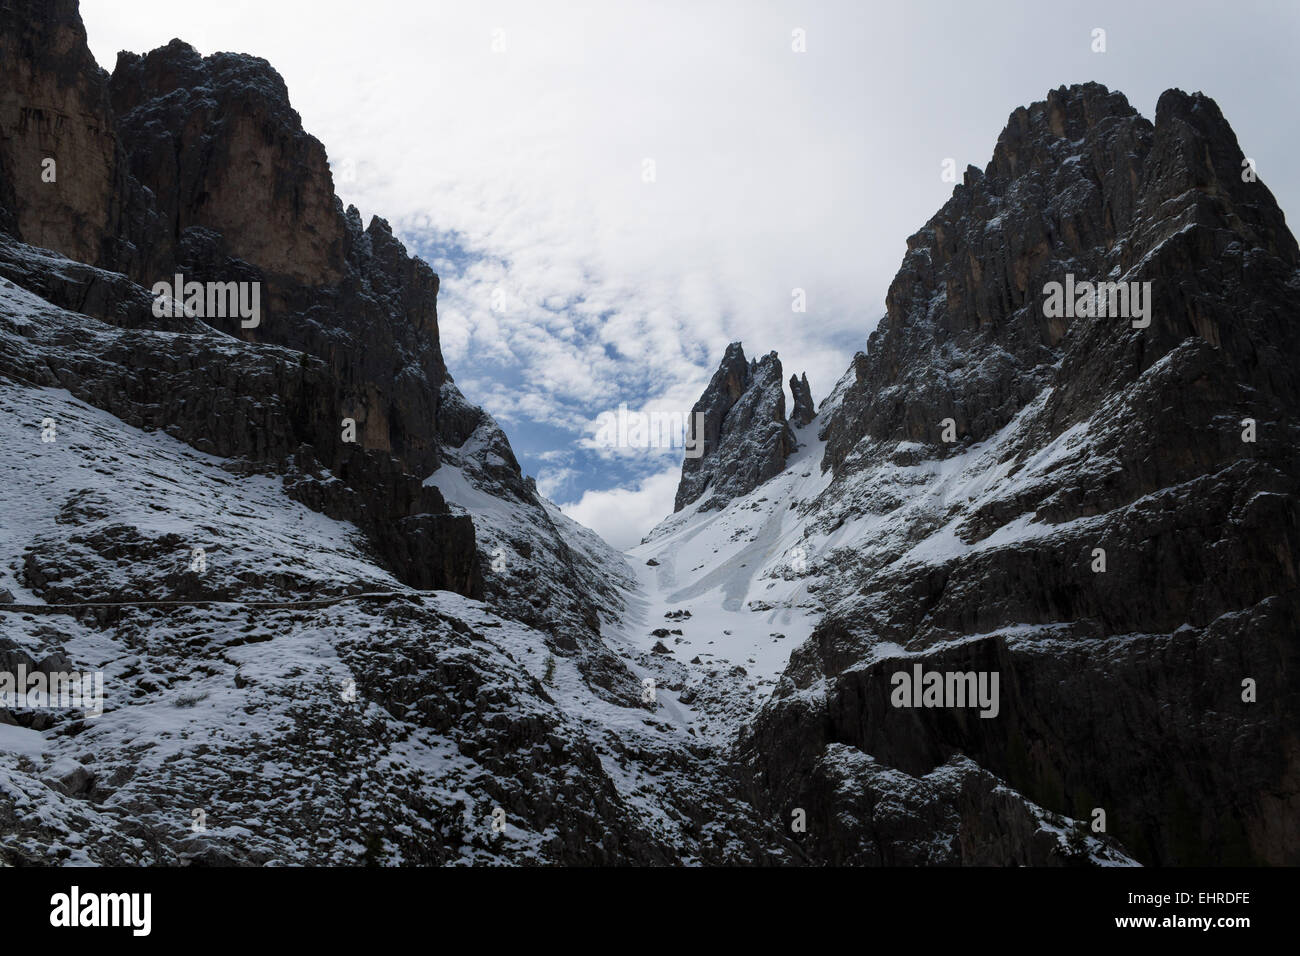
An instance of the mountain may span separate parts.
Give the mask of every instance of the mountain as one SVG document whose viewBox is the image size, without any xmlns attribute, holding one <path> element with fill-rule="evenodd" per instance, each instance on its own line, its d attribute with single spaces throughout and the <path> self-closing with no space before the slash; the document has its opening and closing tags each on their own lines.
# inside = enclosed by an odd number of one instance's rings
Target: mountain
<svg viewBox="0 0 1300 956">
<path fill-rule="evenodd" d="M 703 454 L 685 459 L 673 513 L 625 556 L 562 514 L 522 472 L 504 429 L 459 391 L 439 347 L 438 277 L 378 219 L 340 202 L 323 145 L 303 129 L 282 77 L 263 59 L 229 52 L 204 56 L 179 40 L 101 71 L 90 54 L 75 1 L 0 5 L 0 672 L 100 678 L 104 707 L 0 705 L 0 864 L 257 865 L 277 864 L 1094 865 L 1300 862 L 1296 784 L 1297 458 L 1297 244 L 1210 98 L 1168 91 L 1152 123 L 1097 84 L 1063 88 L 1012 116 L 986 169 L 970 169 L 945 206 L 914 236 L 867 346 L 819 407 L 805 375 L 788 381 L 775 351 L 752 360 L 733 342 L 693 411 Z M 898 706 L 896 676 L 970 673 L 981 706 Z M 1106 282 L 1104 316 L 1082 284 Z"/>
<path fill-rule="evenodd" d="M 691 441 L 705 449 L 699 457 L 685 457 L 674 508 L 677 512 L 709 492 L 701 507 L 705 511 L 723 506 L 730 498 L 747 493 L 782 471 L 797 442 L 786 418 L 781 364 L 775 352 L 747 363 L 740 343 L 732 343 L 703 395 L 690 412 Z"/>
<path fill-rule="evenodd" d="M 741 800 L 725 763 L 681 726 L 661 720 L 613 633 L 633 610 L 627 561 L 536 493 L 496 422 L 458 391 L 439 350 L 436 274 L 405 250 L 385 221 L 341 206 L 322 145 L 303 130 L 282 79 L 264 59 L 226 52 L 204 57 L 179 40 L 142 56 L 122 53 L 111 77 L 94 64 L 74 1 L 0 7 L 0 399 L 5 405 L 0 671 L 101 674 L 105 712 L 96 718 L 74 708 L 0 707 L 0 861 L 7 863 L 229 864 L 743 862 L 783 858 L 786 841 Z M 259 314 L 187 309 L 189 293 L 157 295 L 181 280 L 257 291 Z"/>
<path fill-rule="evenodd" d="M 1300 387 L 1297 245 L 1268 189 L 1250 174 L 1232 131 L 1208 96 L 1166 91 L 1151 124 L 1117 93 L 1089 84 L 1060 89 L 1012 115 L 985 170 L 971 168 L 946 205 L 915 235 L 887 297 L 887 313 L 812 422 L 821 446 L 711 515 L 674 516 L 641 547 L 682 602 L 712 580 L 733 608 L 756 612 L 755 633 L 814 608 L 815 627 L 794 650 L 738 751 L 755 805 L 778 820 L 802 807 L 810 821 L 800 847 L 814 862 L 862 864 L 1042 862 L 1056 850 L 1032 828 L 1024 799 L 1089 825 L 1104 812 L 1106 838 L 1142 863 L 1169 865 L 1300 862 L 1296 658 L 1300 466 L 1294 414 Z M 986 719 L 967 709 L 898 707 L 893 676 L 927 671 L 1000 675 L 1000 710 Z M 1074 319 L 1055 314 L 1052 286 L 1078 283 L 1123 283 L 1133 314 L 1090 308 L 1082 284 Z M 769 424 L 734 427 L 724 418 L 702 461 L 767 441 Z M 695 496 L 699 469 L 687 463 L 677 500 Z M 703 403 L 729 375 L 740 346 L 732 345 Z"/>
</svg>

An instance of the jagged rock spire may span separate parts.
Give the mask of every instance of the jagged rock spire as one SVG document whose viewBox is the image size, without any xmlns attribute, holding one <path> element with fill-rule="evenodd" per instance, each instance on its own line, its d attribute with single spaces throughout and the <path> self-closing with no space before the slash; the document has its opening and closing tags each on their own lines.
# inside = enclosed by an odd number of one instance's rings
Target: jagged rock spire
<svg viewBox="0 0 1300 956">
<path fill-rule="evenodd" d="M 805 371 L 800 378 L 792 375 L 789 383 L 793 399 L 793 408 L 790 417 L 790 422 L 798 428 L 808 424 L 816 415 L 816 409 L 812 398 L 810 386 Z"/>
<path fill-rule="evenodd" d="M 798 444 L 786 420 L 781 362 L 774 351 L 756 360 L 747 362 L 740 341 L 729 344 L 720 366 L 691 412 L 692 437 L 703 439 L 701 456 L 685 458 L 674 507 L 676 512 L 700 498 L 707 491 L 711 493 L 702 509 L 722 508 L 730 498 L 741 496 L 782 471 L 786 458 Z"/>
</svg>

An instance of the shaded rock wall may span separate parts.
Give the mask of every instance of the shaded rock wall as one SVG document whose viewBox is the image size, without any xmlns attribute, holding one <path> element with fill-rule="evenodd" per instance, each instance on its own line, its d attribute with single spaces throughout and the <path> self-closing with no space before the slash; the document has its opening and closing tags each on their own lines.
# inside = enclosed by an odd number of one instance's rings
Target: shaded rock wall
<svg viewBox="0 0 1300 956">
<path fill-rule="evenodd" d="M 1161 96 L 1154 125 L 1136 114 L 1121 95 L 1087 83 L 1014 112 L 985 171 L 971 169 L 948 203 L 914 236 L 888 297 L 888 313 L 854 362 L 852 382 L 822 428 L 834 481 L 809 511 L 810 533 L 880 517 L 882 532 L 822 558 L 830 613 L 792 662 L 745 749 L 755 768 L 754 799 L 778 812 L 815 803 L 828 809 L 811 850 L 819 860 L 855 859 L 869 835 L 836 823 L 843 799 L 820 764 L 838 746 L 867 755 L 914 782 L 960 754 L 1047 809 L 1086 819 L 1095 807 L 1107 811 L 1110 832 L 1141 861 L 1158 865 L 1300 862 L 1300 694 L 1295 679 L 1300 595 L 1300 430 L 1293 415 L 1300 393 L 1297 246 L 1264 183 L 1242 180 L 1242 152 L 1213 100 L 1172 90 Z M 901 709 L 890 705 L 890 675 L 919 661 L 928 670 L 999 671 L 1003 709 L 995 720 L 951 708 Z M 1135 328 L 1129 316 L 1052 318 L 1044 310 L 1046 283 L 1084 279 L 1151 282 L 1150 324 Z M 956 441 L 941 438 L 944 418 L 955 420 Z M 1255 701 L 1242 700 L 1247 678 L 1258 686 Z M 1243 441 L 1245 419 L 1256 422 L 1255 441 Z"/>
<path fill-rule="evenodd" d="M 786 419 L 781 364 L 774 351 L 760 359 L 747 362 L 740 342 L 730 344 L 717 371 L 691 412 L 690 427 L 694 429 L 697 415 L 702 415 L 702 430 L 694 439 L 703 439 L 703 454 L 697 458 L 685 457 L 674 508 L 678 512 L 707 493 L 702 510 L 712 510 L 721 507 L 733 497 L 744 494 L 783 470 L 786 458 L 797 445 Z"/>
</svg>

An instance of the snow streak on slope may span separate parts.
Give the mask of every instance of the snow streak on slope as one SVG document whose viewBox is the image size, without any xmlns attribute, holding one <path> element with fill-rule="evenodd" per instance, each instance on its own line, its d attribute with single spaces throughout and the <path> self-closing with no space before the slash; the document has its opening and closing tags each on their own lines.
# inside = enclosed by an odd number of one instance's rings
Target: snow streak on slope
<svg viewBox="0 0 1300 956">
<path fill-rule="evenodd" d="M 995 437 L 947 458 L 928 458 L 926 446 L 902 441 L 886 451 L 886 461 L 836 486 L 821 466 L 825 443 L 815 436 L 841 393 L 838 387 L 813 420 L 796 433 L 802 443 L 782 473 L 718 511 L 700 511 L 698 501 L 662 521 L 630 555 L 638 585 L 625 625 L 611 643 L 630 651 L 640 668 L 665 686 L 682 686 L 686 725 L 720 744 L 727 743 L 770 694 L 789 661 L 791 652 L 807 639 L 828 609 L 862 599 L 848 585 L 843 567 L 882 553 L 901 564 L 942 561 L 968 550 L 999 547 L 1054 530 L 1023 515 L 980 542 L 968 543 L 959 533 L 968 513 L 994 501 L 1013 500 L 1054 468 L 1088 455 L 1083 428 L 1071 428 L 1022 463 L 1006 455 L 1008 443 L 1048 396 L 1044 393 Z M 866 661 L 903 652 L 897 644 L 881 641 Z"/>
<path fill-rule="evenodd" d="M 523 479 L 504 433 L 488 413 L 469 405 L 452 383 L 442 387 L 442 413 L 460 423 L 460 432 L 443 447 L 440 466 L 425 479 L 425 484 L 437 487 L 453 512 L 471 515 L 489 601 L 542 630 L 565 632 L 578 641 L 621 618 L 623 597 L 632 582 L 625 559 L 595 534 L 561 513 L 557 507 L 540 495 L 531 479 Z"/>
<path fill-rule="evenodd" d="M 792 650 L 808 637 L 821 614 L 817 579 L 805 576 L 812 559 L 801 511 L 830 481 L 819 469 L 823 443 L 816 439 L 817 420 L 796 433 L 804 443 L 788 460 L 786 470 L 748 494 L 734 499 L 719 511 L 699 512 L 700 499 L 659 524 L 641 545 L 629 551 L 639 593 L 621 633 L 610 641 L 630 654 L 644 673 L 676 691 L 681 721 L 695 733 L 721 745 L 730 744 L 740 726 L 758 709 L 784 668 Z"/>
<path fill-rule="evenodd" d="M 145 433 L 59 390 L 0 380 L 0 581 L 22 604 L 161 598 L 229 601 L 204 607 L 102 609 L 77 613 L 0 612 L 0 669 L 102 671 L 106 698 L 102 717 L 71 710 L 0 710 L 0 861 L 7 863 L 154 864 L 192 861 L 262 865 L 391 863 L 721 863 L 783 858 L 783 840 L 730 793 L 730 782 L 713 755 L 652 705 L 619 706 L 579 668 L 586 659 L 551 653 L 552 637 L 450 592 L 419 592 L 405 587 L 369 558 L 357 529 L 311 511 L 284 494 L 277 477 L 233 475 L 226 463 L 159 432 Z M 363 591 L 396 591 L 387 603 L 284 609 L 244 607 L 253 600 L 298 600 Z M 16 326 L 59 310 L 26 293 L 6 288 L 1 305 Z M 592 544 L 591 532 L 560 524 L 570 549 Z M 194 547 L 203 547 L 206 567 L 191 571 Z M 53 421 L 55 441 L 42 442 L 44 420 Z M 504 811 L 504 832 L 493 829 L 497 809 Z"/>
<path fill-rule="evenodd" d="M 221 459 L 199 452 L 161 433 L 142 433 L 60 390 L 23 388 L 0 386 L 0 411 L 7 423 L 0 474 L 8 504 L 0 516 L 0 587 L 12 590 L 19 602 L 165 599 L 184 591 L 195 597 L 238 595 L 240 600 L 274 599 L 292 591 L 295 597 L 400 589 L 399 581 L 361 556 L 362 538 L 353 526 L 328 518 L 284 497 L 279 480 L 264 476 L 236 477 L 221 469 Z M 26 584 L 34 572 L 44 584 L 38 600 Z M 194 549 L 202 549 L 203 573 L 190 570 Z M 42 441 L 42 421 L 52 420 L 54 441 Z"/>
</svg>

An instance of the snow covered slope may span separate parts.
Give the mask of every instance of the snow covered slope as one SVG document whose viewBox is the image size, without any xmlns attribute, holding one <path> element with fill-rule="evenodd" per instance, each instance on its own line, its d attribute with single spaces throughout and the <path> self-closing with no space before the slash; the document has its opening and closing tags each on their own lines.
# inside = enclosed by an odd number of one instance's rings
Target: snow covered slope
<svg viewBox="0 0 1300 956">
<path fill-rule="evenodd" d="M 802 438 L 812 439 L 787 460 L 787 470 L 750 493 L 731 499 L 722 510 L 701 511 L 702 498 L 666 519 L 648 535 L 646 541 L 629 552 L 641 597 L 620 636 L 644 668 L 668 683 L 682 686 L 691 724 L 697 732 L 721 744 L 731 743 L 738 729 L 767 696 L 787 664 L 792 649 L 807 638 L 822 614 L 818 580 L 807 575 L 811 555 L 801 510 L 830 482 L 818 467 L 823 443 L 815 439 L 815 425 L 799 431 Z"/>
<path fill-rule="evenodd" d="M 143 433 L 59 390 L 0 384 L 0 437 L 3 582 L 23 603 L 94 598 L 124 602 L 184 593 L 178 582 L 198 578 L 205 596 L 237 588 L 238 598 L 204 606 L 122 608 L 72 613 L 0 612 L 0 656 L 29 668 L 103 672 L 105 713 L 19 709 L 0 731 L 0 849 L 8 862 L 113 863 L 253 863 L 686 862 L 781 857 L 780 842 L 724 801 L 728 783 L 683 731 L 650 708 L 619 706 L 597 696 L 572 660 L 547 652 L 547 636 L 451 592 L 414 592 L 362 557 L 356 528 L 317 514 L 285 496 L 274 478 L 231 476 L 218 460 L 159 433 Z M 362 590 L 396 592 L 391 601 L 357 600 L 327 607 L 271 609 L 249 606 L 255 600 L 290 600 Z M 191 571 L 192 547 L 205 548 L 206 568 Z M 40 440 L 45 419 L 56 422 L 55 441 Z"/>
</svg>

